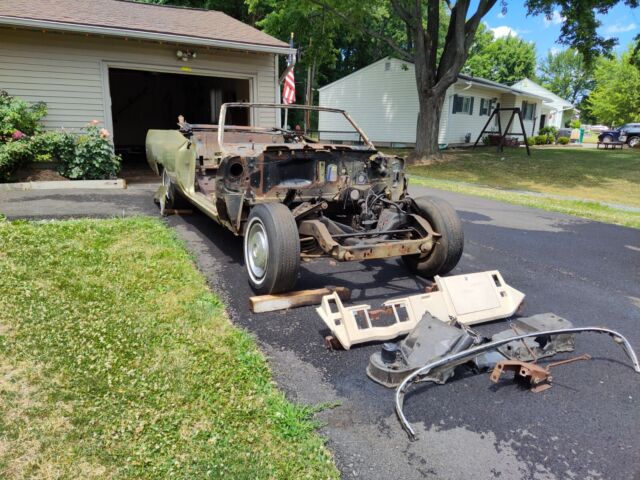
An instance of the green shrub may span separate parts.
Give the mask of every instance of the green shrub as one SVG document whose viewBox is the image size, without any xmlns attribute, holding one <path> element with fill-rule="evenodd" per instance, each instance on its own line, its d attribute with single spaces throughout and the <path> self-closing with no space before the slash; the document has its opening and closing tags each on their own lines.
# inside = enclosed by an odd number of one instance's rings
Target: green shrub
<svg viewBox="0 0 640 480">
<path fill-rule="evenodd" d="M 535 141 L 535 137 L 527 137 L 527 144 L 530 146 L 532 146 L 536 144 Z"/>
<path fill-rule="evenodd" d="M 569 121 L 569 127 L 573 129 L 577 129 L 581 127 L 581 123 L 580 120 L 576 119 Z"/>
<path fill-rule="evenodd" d="M 553 126 L 545 126 L 539 130 L 539 135 L 543 137 L 543 135 L 548 137 L 550 136 L 554 138 L 554 139 L 558 132 L 557 128 Z"/>
<path fill-rule="evenodd" d="M 75 137 L 71 133 L 61 130 L 59 131 L 48 131 L 35 135 L 30 139 L 31 147 L 31 161 L 40 162 L 52 161 L 61 162 L 67 161 L 75 155 Z"/>
<path fill-rule="evenodd" d="M 557 143 L 561 145 L 566 145 L 570 143 L 570 138 L 568 137 L 564 137 L 558 137 L 557 139 Z"/>
<path fill-rule="evenodd" d="M 66 155 L 60 159 L 60 166 L 59 171 L 62 175 L 72 179 L 99 179 L 112 178 L 116 176 L 120 169 L 121 163 L 121 159 L 119 155 L 115 155 L 113 145 L 109 138 L 109 133 L 104 129 L 99 129 L 96 121 L 86 126 L 84 131 L 76 138 L 75 155 Z"/>
<path fill-rule="evenodd" d="M 6 91 L 0 89 L 0 142 L 5 142 L 10 140 L 12 136 L 21 134 L 29 136 L 33 135 L 41 130 L 40 121 L 47 113 L 47 108 L 45 102 L 40 102 L 33 104 L 9 95 Z"/>
<path fill-rule="evenodd" d="M 534 137 L 532 137 L 535 144 L 536 145 L 544 145 L 549 143 L 549 139 L 547 135 L 538 135 Z"/>
<path fill-rule="evenodd" d="M 15 140 L 11 140 L 4 143 L 0 143 L 0 181 L 9 181 L 12 173 L 23 163 L 27 161 L 31 157 L 30 142 L 26 139 Z"/>
</svg>

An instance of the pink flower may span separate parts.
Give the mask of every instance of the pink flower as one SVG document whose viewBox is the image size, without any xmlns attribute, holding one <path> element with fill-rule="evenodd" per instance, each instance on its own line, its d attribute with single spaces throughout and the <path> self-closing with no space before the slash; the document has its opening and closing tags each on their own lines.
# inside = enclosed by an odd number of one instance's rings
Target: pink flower
<svg viewBox="0 0 640 480">
<path fill-rule="evenodd" d="M 101 138 L 108 138 L 110 134 L 109 135 L 109 131 L 105 128 L 101 128 L 103 129 L 100 129 L 99 134 Z"/>
<path fill-rule="evenodd" d="M 21 138 L 25 137 L 25 134 L 19 130 L 15 130 L 12 134 L 12 139 L 17 140 L 21 139 Z"/>
<path fill-rule="evenodd" d="M 90 123 L 93 125 L 98 125 L 100 123 L 97 119 L 93 119 Z"/>
</svg>

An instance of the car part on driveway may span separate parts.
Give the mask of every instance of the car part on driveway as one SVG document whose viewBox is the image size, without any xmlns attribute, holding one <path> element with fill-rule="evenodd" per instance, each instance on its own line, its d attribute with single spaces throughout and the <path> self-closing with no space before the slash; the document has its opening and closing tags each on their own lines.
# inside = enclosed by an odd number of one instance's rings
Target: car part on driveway
<svg viewBox="0 0 640 480">
<path fill-rule="evenodd" d="M 328 257 L 338 261 L 356 261 L 395 257 L 402 257 L 410 270 L 425 277 L 448 273 L 457 265 L 463 250 L 463 235 L 461 223 L 453 207 L 443 200 L 429 197 L 413 199 L 408 195 L 404 159 L 380 153 L 346 112 L 339 109 L 294 105 L 243 103 L 225 103 L 220 108 L 219 125 L 189 124 L 180 116 L 177 130 L 149 130 L 146 139 L 147 160 L 154 171 L 162 174 L 162 185 L 156 195 L 162 208 L 180 208 L 175 204 L 183 198 L 234 234 L 244 237 L 244 260 L 250 284 L 259 295 L 292 291 L 298 278 L 300 258 Z M 341 117 L 334 124 L 350 128 L 350 132 L 291 130 L 277 126 L 276 120 L 284 108 L 318 112 L 319 117 L 334 115 Z M 329 141 L 335 133 L 340 140 Z"/>
<path fill-rule="evenodd" d="M 458 365 L 466 362 L 484 353 L 501 347 L 511 342 L 516 342 L 522 339 L 541 337 L 552 337 L 558 335 L 567 335 L 588 332 L 609 334 L 616 343 L 621 344 L 631 361 L 635 371 L 640 374 L 640 364 L 635 352 L 626 338 L 616 331 L 601 327 L 573 327 L 564 329 L 533 332 L 489 342 L 460 352 L 454 353 L 430 362 L 408 375 L 398 387 L 395 396 L 395 408 L 401 424 L 412 440 L 417 439 L 416 433 L 408 421 L 403 411 L 404 398 L 410 386 L 424 378 L 430 378 L 434 369 L 444 367 L 448 368 L 452 365 Z"/>
<path fill-rule="evenodd" d="M 501 376 L 504 371 L 514 371 L 514 379 L 522 378 L 528 381 L 531 386 L 531 391 L 535 393 L 539 393 L 552 387 L 552 383 L 551 368 L 583 360 L 588 360 L 592 358 L 589 354 L 584 354 L 579 356 L 574 357 L 542 366 L 538 365 L 534 362 L 524 362 L 520 360 L 503 360 L 498 362 L 495 366 L 490 376 L 490 380 L 494 383 L 498 382 Z"/>
<path fill-rule="evenodd" d="M 498 271 L 490 271 L 446 277 L 435 276 L 435 290 L 411 296 L 391 300 L 384 302 L 381 309 L 372 311 L 370 305 L 360 305 L 345 307 L 336 295 L 329 295 L 323 298 L 321 306 L 316 310 L 334 336 L 347 351 L 354 344 L 372 341 L 390 340 L 413 330 L 426 312 L 444 322 L 454 319 L 461 324 L 470 325 L 512 316 L 518 309 L 524 298 L 524 294 L 506 284 Z"/>
<path fill-rule="evenodd" d="M 422 366 L 452 353 L 464 350 L 473 345 L 513 337 L 513 332 L 531 332 L 573 327 L 570 322 L 552 314 L 543 314 L 516 320 L 510 324 L 511 328 L 494 335 L 491 340 L 481 337 L 465 325 L 454 322 L 447 324 L 426 313 L 422 319 L 403 341 L 393 344 L 384 344 L 381 352 L 376 352 L 371 355 L 367 369 L 367 375 L 373 380 L 389 388 L 397 387 L 405 377 Z M 492 368 L 498 362 L 505 360 L 533 361 L 562 352 L 572 351 L 574 347 L 573 335 L 560 335 L 552 337 L 543 336 L 510 342 L 496 351 L 482 354 L 473 360 L 476 371 L 483 371 Z M 444 368 L 435 370 L 422 380 L 443 384 L 453 375 L 458 364 L 452 364 Z M 388 351 L 395 351 L 395 356 L 390 355 Z"/>
<path fill-rule="evenodd" d="M 464 350 L 479 342 L 480 338 L 471 331 L 454 326 L 437 319 L 427 312 L 403 341 L 396 343 L 384 343 L 380 352 L 376 352 L 371 355 L 367 369 L 367 375 L 376 382 L 390 388 L 397 386 L 408 374 L 431 360 Z M 453 375 L 455 366 L 451 368 L 439 371 L 430 379 L 437 383 L 443 384 Z"/>
<path fill-rule="evenodd" d="M 250 308 L 253 313 L 261 313 L 319 304 L 322 300 L 322 297 L 334 293 L 342 300 L 346 300 L 350 299 L 351 291 L 346 287 L 329 287 L 317 289 L 305 290 L 279 294 L 255 296 L 249 298 Z"/>
</svg>

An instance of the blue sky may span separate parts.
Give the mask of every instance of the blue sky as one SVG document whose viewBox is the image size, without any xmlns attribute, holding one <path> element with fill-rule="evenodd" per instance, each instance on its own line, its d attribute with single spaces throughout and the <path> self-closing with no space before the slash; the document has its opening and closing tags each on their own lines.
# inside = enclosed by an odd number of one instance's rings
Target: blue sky
<svg viewBox="0 0 640 480">
<path fill-rule="evenodd" d="M 507 4 L 506 16 L 501 14 L 501 1 L 497 2 L 493 9 L 484 17 L 483 22 L 498 36 L 506 35 L 510 32 L 525 40 L 535 42 L 539 59 L 543 58 L 549 50 L 561 50 L 567 47 L 555 43 L 560 34 L 560 30 L 563 19 L 557 10 L 551 20 L 546 19 L 544 15 L 540 16 L 527 16 L 524 2 L 509 0 Z M 631 9 L 621 2 L 606 14 L 598 17 L 602 24 L 598 31 L 605 37 L 617 37 L 619 42 L 616 52 L 624 51 L 636 35 L 640 33 L 640 9 Z"/>
</svg>

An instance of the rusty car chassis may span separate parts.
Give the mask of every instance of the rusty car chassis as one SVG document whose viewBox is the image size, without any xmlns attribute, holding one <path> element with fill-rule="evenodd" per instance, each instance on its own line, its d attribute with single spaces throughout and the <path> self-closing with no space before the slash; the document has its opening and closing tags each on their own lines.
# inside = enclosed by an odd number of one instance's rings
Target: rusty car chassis
<svg viewBox="0 0 640 480">
<path fill-rule="evenodd" d="M 230 109 L 246 109 L 248 118 L 258 118 L 258 109 L 282 109 L 286 106 L 275 104 L 228 103 L 221 106 L 219 125 L 190 125 L 180 118 L 177 130 L 149 130 L 146 143 L 148 162 L 155 171 L 162 174 L 162 185 L 156 197 L 164 207 L 175 208 L 179 201 L 186 200 L 235 234 L 244 237 L 245 262 L 251 285 L 258 293 L 272 293 L 290 290 L 296 284 L 300 257 L 331 257 L 339 261 L 367 260 L 402 256 L 410 269 L 425 276 L 447 273 L 454 268 L 462 253 L 462 232 L 455 210 L 442 200 L 426 197 L 414 199 L 408 195 L 403 158 L 380 153 L 345 111 L 338 109 L 289 105 L 285 107 L 341 115 L 343 124 L 352 127 L 360 141 L 350 143 L 326 143 L 297 128 L 291 128 L 225 125 Z M 447 234 L 455 238 L 442 240 Z"/>
</svg>

